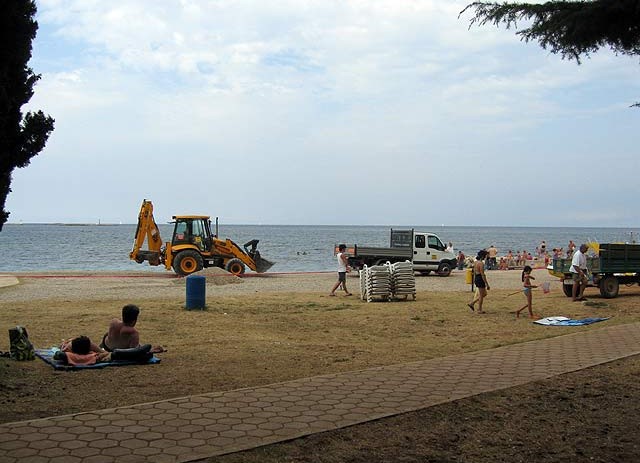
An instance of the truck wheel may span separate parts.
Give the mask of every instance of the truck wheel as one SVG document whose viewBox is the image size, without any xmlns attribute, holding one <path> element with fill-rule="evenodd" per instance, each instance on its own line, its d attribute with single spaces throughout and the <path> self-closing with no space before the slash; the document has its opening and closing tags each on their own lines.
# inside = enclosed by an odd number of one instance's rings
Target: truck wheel
<svg viewBox="0 0 640 463">
<path fill-rule="evenodd" d="M 573 285 L 568 285 L 563 283 L 562 285 L 563 289 L 563 293 L 564 293 L 566 297 L 572 297 L 573 295 L 572 293 L 573 289 Z"/>
<path fill-rule="evenodd" d="M 446 263 L 441 263 L 438 269 L 438 275 L 442 277 L 446 277 L 450 275 L 452 270 L 450 264 Z"/>
<path fill-rule="evenodd" d="M 613 276 L 605 276 L 600 282 L 599 287 L 601 295 L 605 298 L 614 298 L 618 296 L 619 290 L 619 283 L 617 278 Z"/>
<path fill-rule="evenodd" d="M 234 275 L 240 275 L 245 273 L 245 264 L 238 258 L 233 258 L 226 263 L 225 268 L 228 272 Z"/>
<path fill-rule="evenodd" d="M 186 250 L 178 253 L 173 260 L 173 268 L 176 273 L 182 276 L 185 276 L 195 272 L 200 271 L 203 267 L 203 260 L 201 255 L 197 251 L 191 250 Z"/>
</svg>

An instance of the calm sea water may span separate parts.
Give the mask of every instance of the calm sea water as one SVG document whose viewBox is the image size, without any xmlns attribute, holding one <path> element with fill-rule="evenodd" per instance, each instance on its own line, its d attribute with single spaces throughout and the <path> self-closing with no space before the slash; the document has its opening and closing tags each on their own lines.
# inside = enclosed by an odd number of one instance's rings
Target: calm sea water
<svg viewBox="0 0 640 463">
<path fill-rule="evenodd" d="M 0 272 L 15 272 L 47 270 L 87 270 L 98 271 L 121 270 L 152 270 L 164 272 L 164 267 L 150 267 L 148 263 L 138 264 L 127 258 L 133 243 L 135 225 L 68 225 L 46 224 L 6 224 L 0 234 Z M 254 238 L 260 240 L 258 247 L 263 257 L 276 262 L 270 272 L 320 271 L 335 270 L 333 246 L 338 243 L 354 243 L 371 246 L 387 246 L 389 242 L 389 226 L 310 226 L 220 225 L 219 235 L 223 238 L 230 238 L 240 245 Z M 453 242 L 455 251 L 461 250 L 468 255 L 475 255 L 478 250 L 494 244 L 502 255 L 510 249 L 514 251 L 525 250 L 533 252 L 541 240 L 545 240 L 549 250 L 556 246 L 565 248 L 571 238 L 576 244 L 589 241 L 608 242 L 628 242 L 639 237 L 639 229 L 605 228 L 492 227 L 460 227 L 426 226 L 415 229 L 435 233 L 445 242 Z M 163 240 L 168 240 L 172 232 L 172 225 L 162 224 L 160 228 Z"/>
</svg>

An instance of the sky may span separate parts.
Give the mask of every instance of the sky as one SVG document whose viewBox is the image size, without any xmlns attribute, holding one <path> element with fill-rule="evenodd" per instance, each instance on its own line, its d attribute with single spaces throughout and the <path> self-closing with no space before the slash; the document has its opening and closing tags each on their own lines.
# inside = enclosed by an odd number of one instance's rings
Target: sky
<svg viewBox="0 0 640 463">
<path fill-rule="evenodd" d="M 578 64 L 542 49 L 537 43 L 523 43 L 512 30 L 490 26 L 468 28 L 471 12 L 458 16 L 468 2 L 447 0 L 112 0 L 38 0 L 38 30 L 29 66 L 41 76 L 32 99 L 22 110 L 42 110 L 57 122 L 45 149 L 26 168 L 16 170 L 7 204 L 11 222 L 135 223 L 142 199 L 153 200 L 156 220 L 161 223 L 181 214 L 211 215 L 228 224 L 437 225 L 637 227 L 639 109 L 629 107 L 640 99 L 640 63 L 637 57 L 618 56 L 604 49 Z"/>
</svg>

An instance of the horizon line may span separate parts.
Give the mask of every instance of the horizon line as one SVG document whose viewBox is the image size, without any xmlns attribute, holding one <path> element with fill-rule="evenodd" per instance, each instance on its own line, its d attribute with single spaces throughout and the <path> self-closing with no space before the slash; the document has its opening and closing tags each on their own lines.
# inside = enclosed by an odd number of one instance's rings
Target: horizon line
<svg viewBox="0 0 640 463">
<path fill-rule="evenodd" d="M 623 225 L 611 226 L 606 226 L 584 225 L 579 226 L 573 225 L 568 226 L 564 225 L 450 225 L 442 224 L 420 225 L 384 224 L 289 224 L 267 223 L 226 223 L 227 226 L 270 226 L 279 227 L 294 226 L 301 227 L 305 226 L 312 227 L 385 227 L 393 228 L 396 227 L 406 229 L 433 228 L 506 228 L 588 228 L 613 229 L 640 228 L 640 226 L 627 226 Z M 7 222 L 3 225 L 19 226 L 26 225 L 65 226 L 137 226 L 135 222 L 130 223 L 116 222 L 24 222 Z M 158 225 L 168 225 L 174 222 L 158 223 Z"/>
</svg>

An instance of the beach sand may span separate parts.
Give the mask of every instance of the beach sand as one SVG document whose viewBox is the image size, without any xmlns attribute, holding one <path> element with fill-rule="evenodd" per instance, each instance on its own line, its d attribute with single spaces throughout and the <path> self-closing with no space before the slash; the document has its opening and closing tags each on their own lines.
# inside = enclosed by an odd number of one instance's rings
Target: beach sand
<svg viewBox="0 0 640 463">
<path fill-rule="evenodd" d="M 171 272 L 164 273 L 152 272 L 40 272 L 9 274 L 0 279 L 0 283 L 4 279 L 17 284 L 14 288 L 0 292 L 0 301 L 20 301 L 26 298 L 35 299 L 64 299 L 85 298 L 89 293 L 92 297 L 107 300 L 126 300 L 137 301 L 162 297 L 173 298 L 184 296 L 186 287 L 186 279 L 177 276 Z M 328 293 L 337 279 L 336 272 L 269 274 L 249 273 L 242 277 L 236 277 L 221 269 L 210 268 L 198 273 L 206 277 L 206 289 L 207 297 L 263 293 Z M 451 292 L 459 292 L 470 291 L 471 287 L 465 281 L 465 271 L 454 270 L 449 277 L 441 277 L 433 274 L 426 276 L 416 275 L 416 291 Z M 487 278 L 492 289 L 497 290 L 503 289 L 517 291 L 521 286 L 521 271 L 517 270 L 487 271 Z M 532 272 L 538 285 L 548 280 L 554 289 L 561 289 L 559 280 L 543 269 L 537 269 Z M 357 271 L 348 274 L 347 283 L 348 289 L 355 295 L 359 295 L 359 279 Z"/>
<path fill-rule="evenodd" d="M 12 284 L 0 287 L 0 324 L 6 329 L 18 324 L 26 326 L 36 347 L 49 347 L 70 336 L 85 334 L 97 340 L 125 303 L 136 303 L 142 308 L 138 325 L 143 341 L 168 347 L 159 365 L 76 372 L 56 372 L 41 361 L 19 362 L 0 357 L 0 422 L 54 416 L 208 392 L 232 390 L 301 378 L 447 356 L 600 327 L 542 327 L 510 313 L 522 305 L 520 271 L 488 271 L 490 287 L 485 316 L 470 312 L 466 305 L 472 296 L 463 271 L 454 271 L 450 277 L 416 276 L 417 300 L 383 303 L 365 303 L 358 298 L 359 278 L 354 271 L 346 280 L 355 297 L 327 297 L 337 278 L 334 272 L 299 274 L 249 274 L 240 279 L 218 269 L 206 270 L 206 311 L 184 311 L 186 280 L 168 272 L 61 272 L 15 273 L 0 278 Z M 635 429 L 639 421 L 634 404 L 640 403 L 640 360 L 634 357 L 584 371 L 458 401 L 417 412 L 208 461 L 224 462 L 342 462 L 396 461 L 400 455 L 407 461 L 534 461 L 548 463 L 559 461 L 638 461 Z M 537 283 L 551 282 L 551 293 L 535 292 L 534 310 L 544 316 L 562 315 L 574 318 L 608 315 L 607 325 L 640 321 L 640 287 L 621 288 L 621 296 L 597 308 L 573 302 L 562 293 L 559 281 L 542 268 L 533 271 Z M 601 301 L 598 290 L 590 287 L 586 296 Z M 563 443 L 548 451 L 549 436 L 557 443 L 560 435 Z M 8 335 L 0 339 L 0 350 L 8 350 Z"/>
</svg>

